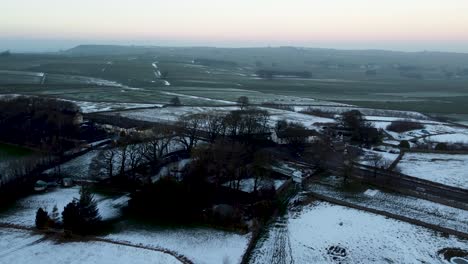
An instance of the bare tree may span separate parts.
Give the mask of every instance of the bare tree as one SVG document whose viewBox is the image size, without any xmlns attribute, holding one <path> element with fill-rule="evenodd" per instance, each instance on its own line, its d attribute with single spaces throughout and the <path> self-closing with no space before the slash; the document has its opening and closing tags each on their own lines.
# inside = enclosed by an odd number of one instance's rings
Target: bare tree
<svg viewBox="0 0 468 264">
<path fill-rule="evenodd" d="M 241 110 L 243 110 L 250 104 L 249 102 L 249 98 L 246 96 L 242 96 L 238 98 L 237 103 L 238 103 Z"/>
<path fill-rule="evenodd" d="M 173 106 L 181 106 L 182 104 L 180 98 L 177 96 L 174 97 L 170 99 L 170 104 Z"/>
<path fill-rule="evenodd" d="M 164 127 L 158 127 L 152 129 L 151 135 L 144 139 L 144 147 L 143 156 L 146 161 L 149 162 L 154 171 L 161 158 L 168 152 L 168 148 L 173 139 L 173 134 L 169 127 L 162 126 Z"/>
<path fill-rule="evenodd" d="M 225 133 L 224 118 L 224 116 L 214 112 L 210 112 L 205 115 L 205 128 L 208 133 L 209 138 L 211 142 L 214 142 L 218 136 L 226 134 Z"/>
<path fill-rule="evenodd" d="M 369 159 L 370 162 L 372 167 L 373 167 L 374 174 L 374 178 L 378 177 L 377 176 L 377 172 L 379 168 L 380 169 L 384 164 L 384 160 L 385 161 L 382 155 L 380 154 L 375 153 L 371 155 Z"/>
<path fill-rule="evenodd" d="M 271 157 L 267 152 L 263 151 L 259 151 L 254 154 L 254 158 L 252 166 L 252 171 L 254 178 L 254 192 L 258 190 L 259 185 L 266 179 L 267 179 L 270 174 L 267 168 L 271 163 Z"/>
<path fill-rule="evenodd" d="M 129 171 L 132 177 L 132 180 L 135 180 L 136 170 L 141 164 L 143 159 L 144 147 L 144 146 L 140 144 L 136 144 L 134 145 L 130 145 L 127 152 L 128 154 L 128 161 Z"/>
<path fill-rule="evenodd" d="M 204 115 L 200 114 L 192 114 L 185 116 L 181 117 L 177 123 L 177 127 L 178 132 L 177 139 L 185 148 L 190 153 L 198 141 L 198 135 L 202 126 Z"/>
</svg>

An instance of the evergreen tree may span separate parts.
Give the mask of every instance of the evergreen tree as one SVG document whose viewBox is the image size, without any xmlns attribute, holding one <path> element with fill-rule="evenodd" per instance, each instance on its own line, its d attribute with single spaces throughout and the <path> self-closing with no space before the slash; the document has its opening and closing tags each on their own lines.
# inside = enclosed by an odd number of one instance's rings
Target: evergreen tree
<svg viewBox="0 0 468 264">
<path fill-rule="evenodd" d="M 65 230 L 76 231 L 79 226 L 79 217 L 80 219 L 77 201 L 75 198 L 73 201 L 66 205 L 62 213 L 62 217 L 63 225 Z"/>
<path fill-rule="evenodd" d="M 80 198 L 78 202 L 78 205 L 80 220 L 82 223 L 82 227 L 87 229 L 95 227 L 99 223 L 101 219 L 94 196 L 88 187 L 82 186 L 80 190 Z"/>
<path fill-rule="evenodd" d="M 101 220 L 98 210 L 96 202 L 93 195 L 88 187 L 82 186 L 80 190 L 80 198 L 76 200 L 76 198 L 65 207 L 62 214 L 63 222 L 64 229 L 70 231 L 81 234 L 88 234 L 94 231 Z"/>
<path fill-rule="evenodd" d="M 45 211 L 41 208 L 40 208 L 37 210 L 35 222 L 36 226 L 38 229 L 42 229 L 46 228 L 50 219 L 49 218 L 47 211 Z"/>
</svg>

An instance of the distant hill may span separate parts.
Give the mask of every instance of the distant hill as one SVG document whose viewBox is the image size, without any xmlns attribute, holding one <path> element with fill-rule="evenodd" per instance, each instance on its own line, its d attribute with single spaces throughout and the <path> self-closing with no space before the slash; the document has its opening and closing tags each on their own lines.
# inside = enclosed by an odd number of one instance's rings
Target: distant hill
<svg viewBox="0 0 468 264">
<path fill-rule="evenodd" d="M 379 50 L 343 50 L 316 48 L 279 47 L 271 48 L 267 47 L 263 48 L 225 48 L 203 47 L 169 47 L 147 46 L 92 45 L 80 45 L 63 52 L 64 54 L 77 56 L 104 55 L 142 55 L 146 54 L 157 55 L 165 55 L 170 54 L 195 58 L 218 59 L 234 61 L 240 62 L 246 59 L 256 58 L 260 61 L 264 58 L 282 61 L 296 61 L 318 63 L 331 65 L 350 64 L 372 65 L 373 64 L 391 64 L 435 66 L 454 65 L 468 67 L 468 54 L 464 53 L 438 52 L 406 52 Z"/>
</svg>

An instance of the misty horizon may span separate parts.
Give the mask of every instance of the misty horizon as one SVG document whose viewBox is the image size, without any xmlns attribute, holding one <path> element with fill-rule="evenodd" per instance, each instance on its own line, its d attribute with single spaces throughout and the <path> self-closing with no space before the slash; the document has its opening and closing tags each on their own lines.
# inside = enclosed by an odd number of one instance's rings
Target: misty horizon
<svg viewBox="0 0 468 264">
<path fill-rule="evenodd" d="M 113 40 L 109 41 L 91 40 L 64 40 L 56 39 L 52 40 L 36 39 L 0 39 L 0 51 L 8 50 L 14 53 L 53 53 L 71 49 L 81 45 L 93 45 L 104 46 L 108 45 L 123 46 L 171 47 L 201 47 L 224 48 L 263 48 L 290 47 L 320 49 L 351 50 L 376 50 L 400 52 L 435 52 L 458 53 L 468 53 L 468 44 L 463 43 L 450 45 L 443 48 L 437 44 L 427 45 L 419 44 L 386 44 L 380 43 L 376 44 L 354 43 L 311 43 L 271 42 L 273 43 L 252 41 L 251 42 L 237 43 L 218 41 L 205 41 L 173 40 L 147 41 L 137 41 Z"/>
<path fill-rule="evenodd" d="M 278 1 L 257 0 L 221 1 L 208 0 L 194 1 L 177 0 L 169 2 L 158 0 L 151 1 L 137 0 L 130 2 L 121 0 L 113 1 L 59 1 L 51 0 L 37 1 L 19 0 L 4 3 L 2 7 L 3 14 L 0 18 L 0 50 L 10 49 L 14 52 L 48 52 L 68 49 L 81 44 L 102 44 L 164 46 L 256 47 L 279 46 L 314 47 L 340 49 L 372 49 L 402 51 L 432 51 L 468 53 L 468 2 L 456 0 L 405 1 L 401 0 L 387 1 L 358 0 L 352 1 L 308 1 L 304 0 Z"/>
</svg>

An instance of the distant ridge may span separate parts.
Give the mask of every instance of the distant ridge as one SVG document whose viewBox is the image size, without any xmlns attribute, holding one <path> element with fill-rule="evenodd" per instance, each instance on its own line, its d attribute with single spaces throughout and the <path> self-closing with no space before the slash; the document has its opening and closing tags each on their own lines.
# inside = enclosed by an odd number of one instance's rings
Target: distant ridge
<svg viewBox="0 0 468 264">
<path fill-rule="evenodd" d="M 417 63 L 435 63 L 441 65 L 454 63 L 466 65 L 468 58 L 468 53 L 443 52 L 431 51 L 409 52 L 372 49 L 362 50 L 347 50 L 320 48 L 293 47 L 289 46 L 275 47 L 231 48 L 203 47 L 204 46 L 192 47 L 149 46 L 127 45 L 99 45 L 80 45 L 62 52 L 62 54 L 71 55 L 93 56 L 94 55 L 131 55 L 162 54 L 175 53 L 190 56 L 195 54 L 199 55 L 205 53 L 209 56 L 214 51 L 228 55 L 236 54 L 241 55 L 273 56 L 280 55 L 290 56 L 305 55 L 315 57 L 336 56 L 341 58 L 346 61 L 351 61 L 355 62 L 364 61 L 371 62 L 374 60 L 386 59 L 395 63 L 406 63 L 410 64 Z"/>
</svg>

